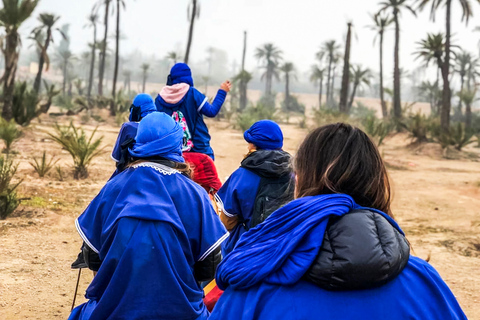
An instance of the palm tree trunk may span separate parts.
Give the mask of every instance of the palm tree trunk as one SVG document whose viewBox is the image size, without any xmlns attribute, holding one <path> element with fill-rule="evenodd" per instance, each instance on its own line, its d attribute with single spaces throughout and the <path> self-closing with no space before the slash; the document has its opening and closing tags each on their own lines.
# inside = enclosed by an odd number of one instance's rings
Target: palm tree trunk
<svg viewBox="0 0 480 320">
<path fill-rule="evenodd" d="M 13 117 L 13 112 L 12 108 L 13 102 L 13 97 L 15 86 L 15 80 L 17 67 L 18 57 L 17 49 L 19 36 L 16 29 L 10 32 L 6 37 L 5 56 L 5 71 L 3 77 L 4 82 L 3 93 L 3 101 L 4 103 L 2 113 L 2 117 L 6 120 L 10 121 Z"/>
<path fill-rule="evenodd" d="M 394 112 L 394 116 L 397 120 L 402 117 L 401 96 L 400 70 L 399 67 L 400 62 L 399 57 L 400 32 L 398 17 L 398 9 L 394 9 L 395 33 L 395 37 L 394 60 L 394 102 L 393 106 Z"/>
<path fill-rule="evenodd" d="M 470 129 L 472 125 L 472 111 L 471 104 L 467 103 L 469 104 L 466 104 L 466 111 L 465 115 L 466 115 L 465 121 L 466 125 L 466 129 Z"/>
<path fill-rule="evenodd" d="M 356 92 L 358 86 L 359 85 L 355 82 L 353 86 L 352 95 L 351 93 L 350 101 L 348 107 L 349 105 L 349 109 L 351 109 L 355 98 Z"/>
<path fill-rule="evenodd" d="M 110 0 L 105 0 L 105 11 L 104 24 L 105 26 L 103 43 L 101 53 L 101 58 L 99 68 L 99 74 L 98 93 L 99 95 L 103 95 L 103 82 L 105 70 L 106 51 L 107 47 L 108 33 L 108 23 Z"/>
<path fill-rule="evenodd" d="M 91 94 L 93 86 L 93 80 L 96 56 L 96 35 L 97 31 L 95 23 L 93 27 L 94 29 L 94 35 L 92 48 L 91 57 L 90 69 L 89 78 L 88 90 L 87 94 L 87 98 L 90 104 L 91 96 Z"/>
<path fill-rule="evenodd" d="M 383 29 L 380 33 L 380 98 L 381 102 L 382 112 L 383 119 L 386 119 L 388 116 L 388 112 L 386 102 L 384 98 L 384 94 L 383 73 L 383 40 L 384 34 Z"/>
<path fill-rule="evenodd" d="M 330 91 L 331 77 L 331 73 L 333 58 L 331 54 L 329 58 L 329 63 L 327 79 L 327 83 L 326 98 L 326 103 L 328 107 L 330 104 Z"/>
<path fill-rule="evenodd" d="M 290 98 L 289 81 L 289 74 L 288 71 L 285 75 L 285 81 L 286 79 L 285 86 L 285 108 L 287 112 L 290 111 Z"/>
<path fill-rule="evenodd" d="M 349 61 L 350 59 L 351 37 L 351 28 L 352 24 L 348 22 L 348 29 L 345 49 L 344 60 L 344 64 L 342 78 L 342 83 L 341 88 L 339 108 L 340 112 L 347 113 L 350 106 L 347 105 L 349 85 L 350 65 Z"/>
<path fill-rule="evenodd" d="M 116 113 L 116 87 L 118 75 L 119 63 L 119 53 L 120 31 L 120 17 L 121 5 L 120 0 L 117 0 L 117 4 L 116 35 L 116 45 L 115 60 L 114 71 L 112 89 L 112 99 L 111 104 L 110 113 L 113 117 Z"/>
<path fill-rule="evenodd" d="M 461 116 L 463 114 L 462 105 L 462 99 L 459 99 L 458 107 L 457 111 L 459 116 Z M 464 76 L 462 73 L 461 78 L 461 88 L 460 92 L 463 93 L 464 87 Z"/>
<path fill-rule="evenodd" d="M 242 58 L 242 67 L 241 71 L 244 71 L 245 69 L 246 54 L 247 42 L 247 31 L 244 31 L 244 42 Z"/>
<path fill-rule="evenodd" d="M 320 82 L 319 95 L 319 111 L 322 107 L 322 97 L 323 91 L 322 93 L 323 87 L 323 78 L 324 77 L 320 78 Z"/>
<path fill-rule="evenodd" d="M 270 95 L 271 97 L 272 90 L 272 86 L 273 70 L 271 70 L 271 66 L 269 62 L 268 61 L 267 67 L 266 80 L 266 84 L 265 95 L 269 97 Z"/>
<path fill-rule="evenodd" d="M 42 75 L 45 61 L 43 52 L 42 54 L 41 52 L 39 59 L 39 64 L 38 69 L 39 67 L 35 80 L 34 85 L 34 89 L 36 93 L 40 93 Z M 45 41 L 44 48 L 45 53 L 47 52 L 49 44 L 51 40 L 51 30 L 52 29 L 48 28 L 47 33 L 47 37 Z"/>
<path fill-rule="evenodd" d="M 240 111 L 242 111 L 246 108 L 247 104 L 247 84 L 245 80 L 243 79 L 241 79 L 239 84 L 240 94 Z"/>
<path fill-rule="evenodd" d="M 450 122 L 451 100 L 451 92 L 449 82 L 450 57 L 451 19 L 451 0 L 446 0 L 446 34 L 445 53 L 445 57 L 442 70 L 443 86 L 443 94 L 441 116 L 441 125 L 442 129 L 446 134 L 449 130 Z"/>
<path fill-rule="evenodd" d="M 334 100 L 334 94 L 335 84 L 336 70 L 336 66 L 333 67 L 332 76 L 331 84 L 330 95 L 330 102 L 333 102 Z"/>
<path fill-rule="evenodd" d="M 64 63 L 62 71 L 63 75 L 62 92 L 62 93 L 64 97 L 66 92 L 67 78 L 67 63 L 65 60 Z"/>
<path fill-rule="evenodd" d="M 194 24 L 197 10 L 197 0 L 192 0 L 193 5 L 192 7 L 192 11 L 190 19 L 190 25 L 188 38 L 186 52 L 184 61 L 188 64 L 190 52 L 192 41 L 194 28 Z"/>
<path fill-rule="evenodd" d="M 146 87 L 147 75 L 145 71 L 144 70 L 143 79 L 142 92 L 145 93 Z"/>
</svg>

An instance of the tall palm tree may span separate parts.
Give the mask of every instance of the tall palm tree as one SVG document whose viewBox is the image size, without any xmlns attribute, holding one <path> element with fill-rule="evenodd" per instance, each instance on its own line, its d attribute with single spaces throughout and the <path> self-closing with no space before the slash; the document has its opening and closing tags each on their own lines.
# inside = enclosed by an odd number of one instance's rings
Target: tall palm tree
<svg viewBox="0 0 480 320">
<path fill-rule="evenodd" d="M 97 37 L 97 31 L 98 15 L 93 13 L 88 17 L 88 18 L 90 26 L 93 28 L 93 41 L 91 45 L 91 56 L 89 76 L 88 84 L 87 97 L 88 101 L 91 101 L 91 95 L 93 86 L 94 78 L 93 80 L 94 75 L 95 63 L 96 59 Z"/>
<path fill-rule="evenodd" d="M 250 82 L 252 78 L 252 74 L 245 70 L 246 55 L 247 41 L 247 33 L 248 32 L 244 31 L 244 36 L 242 56 L 242 61 L 241 70 L 239 74 L 234 78 L 234 81 L 239 83 L 239 97 L 240 95 L 239 104 L 239 111 L 243 111 L 247 107 L 248 99 L 247 94 L 248 86 L 248 82 Z"/>
<path fill-rule="evenodd" d="M 46 35 L 44 44 L 37 42 L 37 45 L 42 53 L 39 56 L 39 60 L 38 71 L 34 83 L 34 88 L 35 92 L 39 93 L 41 86 L 42 75 L 43 71 L 45 62 L 46 64 L 46 70 L 48 71 L 50 63 L 48 53 L 47 53 L 50 43 L 53 42 L 53 37 L 52 30 L 55 24 L 60 18 L 60 17 L 53 14 L 43 13 L 38 18 L 40 25 L 33 30 L 32 33 L 35 38 L 41 33 L 45 32 Z M 65 37 L 65 35 L 58 28 L 57 30 Z"/>
<path fill-rule="evenodd" d="M 122 75 L 123 73 L 124 79 L 124 88 L 128 90 L 127 91 L 129 94 L 131 90 L 131 76 L 132 72 L 129 70 L 123 70 Z"/>
<path fill-rule="evenodd" d="M 443 93 L 441 117 L 441 126 L 444 132 L 448 132 L 450 127 L 451 97 L 452 97 L 450 85 L 450 69 L 451 47 L 451 18 L 452 0 L 417 0 L 419 9 L 423 10 L 427 5 L 431 4 L 430 14 L 433 21 L 435 20 L 436 12 L 443 3 L 446 8 L 446 31 L 445 52 L 444 61 L 442 69 L 443 87 Z M 468 25 L 469 18 L 473 16 L 473 13 L 471 5 L 472 0 L 458 0 L 459 3 L 462 9 L 462 21 L 465 21 Z M 474 0 L 472 1 L 480 3 L 480 0 Z"/>
<path fill-rule="evenodd" d="M 461 84 L 460 92 L 464 92 L 465 77 L 466 77 L 471 64 L 473 59 L 471 55 L 471 54 L 464 50 L 463 49 L 460 53 L 455 56 L 455 61 L 454 72 L 458 74 L 460 76 Z M 457 110 L 458 115 L 462 115 L 462 103 L 463 103 L 462 99 L 459 99 Z"/>
<path fill-rule="evenodd" d="M 436 82 L 424 81 L 417 87 L 417 89 L 421 97 L 425 98 L 429 101 L 431 110 L 431 114 L 436 115 L 438 114 L 438 98 L 439 93 L 438 80 Z"/>
<path fill-rule="evenodd" d="M 13 95 L 14 91 L 17 66 L 19 55 L 18 48 L 21 42 L 20 36 L 18 30 L 24 21 L 30 17 L 38 3 L 38 0 L 3 0 L 3 7 L 0 11 L 0 26 L 5 29 L 5 46 L 3 50 L 5 63 L 5 69 L 3 77 L 3 105 L 2 116 L 7 120 L 12 119 L 13 115 L 12 107 L 13 101 Z"/>
<path fill-rule="evenodd" d="M 350 62 L 351 40 L 351 34 L 352 22 L 347 23 L 348 28 L 345 48 L 345 52 L 343 60 L 344 60 L 344 65 L 342 77 L 339 108 L 340 112 L 347 113 L 350 107 L 347 103 L 348 97 L 348 93 L 350 82 L 349 78 L 350 76 Z"/>
<path fill-rule="evenodd" d="M 457 94 L 460 100 L 464 103 L 466 107 L 465 118 L 465 125 L 468 130 L 472 127 L 472 105 L 475 100 L 476 95 L 477 91 L 475 90 L 462 90 Z"/>
<path fill-rule="evenodd" d="M 58 62 L 62 70 L 63 79 L 62 88 L 62 94 L 65 96 L 66 91 L 67 87 L 67 82 L 70 82 L 69 69 L 70 68 L 72 67 L 72 63 L 75 58 L 74 54 L 69 50 L 58 50 L 56 53 L 56 59 Z"/>
<path fill-rule="evenodd" d="M 266 83 L 265 96 L 272 96 L 272 89 L 273 77 L 278 78 L 278 66 L 282 58 L 282 51 L 271 43 L 268 43 L 256 49 L 255 57 L 263 63 L 263 68 L 265 69 L 265 73 L 262 75 L 262 79 L 266 79 Z"/>
<path fill-rule="evenodd" d="M 189 31 L 186 50 L 184 62 L 188 64 L 193 36 L 194 28 L 194 24 L 195 20 L 199 18 L 200 14 L 200 6 L 198 2 L 198 0 L 191 0 L 191 1 L 187 9 L 187 16 L 190 23 Z"/>
<path fill-rule="evenodd" d="M 284 75 L 285 85 L 285 107 L 286 111 L 290 110 L 291 99 L 290 90 L 290 85 L 291 77 L 295 77 L 295 67 L 293 63 L 289 62 L 285 62 L 279 69 Z"/>
<path fill-rule="evenodd" d="M 317 66 L 318 65 L 313 65 L 311 69 L 311 72 L 310 81 L 316 84 L 318 83 L 319 85 L 319 108 L 323 107 L 322 106 L 322 96 L 323 82 L 325 73 L 325 69 L 324 68 L 322 69 Z"/>
<path fill-rule="evenodd" d="M 181 59 L 181 58 L 178 54 L 178 53 L 174 51 L 169 51 L 171 52 L 168 52 L 165 58 L 169 60 L 174 64 L 176 64 L 179 59 Z"/>
<path fill-rule="evenodd" d="M 384 12 L 387 10 L 392 10 L 393 15 L 393 19 L 395 26 L 395 36 L 394 59 L 394 84 L 393 82 L 394 90 L 394 101 L 393 105 L 394 117 L 399 120 L 402 116 L 401 97 L 400 61 L 399 57 L 400 45 L 400 28 L 399 19 L 403 10 L 405 9 L 411 12 L 415 17 L 416 14 L 413 8 L 409 4 L 409 0 L 386 0 L 380 3 L 381 8 L 379 12 Z"/>
<path fill-rule="evenodd" d="M 348 112 L 351 109 L 355 98 L 356 92 L 358 87 L 363 85 L 364 84 L 370 87 L 372 75 L 371 71 L 367 68 L 363 69 L 361 65 L 352 65 L 350 69 L 351 76 L 353 85 L 353 87 L 350 99 L 348 106 Z"/>
<path fill-rule="evenodd" d="M 477 78 L 480 77 L 480 58 L 475 58 L 477 59 L 472 59 L 472 60 L 467 71 L 467 89 L 470 90 L 472 89 L 472 81 L 474 86 Z"/>
<path fill-rule="evenodd" d="M 142 88 L 142 92 L 145 93 L 146 87 L 146 82 L 148 77 L 148 73 L 150 68 L 150 65 L 146 63 L 145 63 L 141 65 L 142 73 L 143 83 Z"/>
<path fill-rule="evenodd" d="M 109 23 L 108 22 L 109 16 L 110 4 L 112 0 L 99 0 L 98 6 L 103 5 L 105 6 L 104 25 L 104 39 L 103 37 L 101 52 L 99 68 L 99 73 L 98 94 L 103 96 L 103 82 L 105 73 L 106 63 L 106 54 L 108 43 L 108 27 Z"/>
<path fill-rule="evenodd" d="M 376 31 L 378 35 L 374 39 L 374 45 L 378 36 L 379 40 L 379 44 L 380 56 L 379 60 L 380 64 L 380 97 L 382 110 L 382 114 L 384 119 L 388 117 L 388 113 L 387 106 L 386 102 L 384 98 L 384 90 L 383 67 L 383 50 L 384 34 L 387 29 L 394 21 L 391 16 L 387 14 L 378 13 L 372 16 L 374 23 L 369 29 Z"/>
<path fill-rule="evenodd" d="M 339 53 L 340 47 L 339 43 L 338 45 L 335 40 L 331 40 L 323 43 L 320 50 L 316 55 L 317 58 L 321 63 L 326 57 L 328 66 L 327 83 L 326 97 L 327 101 L 327 105 L 329 105 L 332 99 L 331 98 L 332 95 L 330 94 L 332 79 L 332 67 L 334 66 L 334 62 Z"/>
<path fill-rule="evenodd" d="M 121 7 L 125 8 L 125 2 L 122 0 L 116 0 L 116 32 L 115 37 L 116 45 L 115 56 L 114 69 L 112 89 L 112 96 L 110 112 L 111 116 L 116 114 L 116 88 L 118 76 L 119 64 L 120 57 L 119 54 L 120 46 L 119 48 L 120 42 L 120 17 Z"/>
</svg>

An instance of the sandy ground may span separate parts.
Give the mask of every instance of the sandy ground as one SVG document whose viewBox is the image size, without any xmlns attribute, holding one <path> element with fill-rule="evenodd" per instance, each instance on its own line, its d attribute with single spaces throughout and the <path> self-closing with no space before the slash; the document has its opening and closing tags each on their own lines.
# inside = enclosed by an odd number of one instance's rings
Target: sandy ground
<svg viewBox="0 0 480 320">
<path fill-rule="evenodd" d="M 25 130 L 25 135 L 14 145 L 20 165 L 18 175 L 24 179 L 19 190 L 21 197 L 28 197 L 13 216 L 0 222 L 0 319 L 66 319 L 70 311 L 77 274 L 70 266 L 82 244 L 74 228 L 74 220 L 101 188 L 115 168 L 109 155 L 119 129 L 113 125 L 102 123 L 99 128 L 99 135 L 104 135 L 105 153 L 94 161 L 90 168 L 90 179 L 74 181 L 71 172 L 71 158 L 46 136 L 46 132 L 51 130 L 52 118 L 44 117 L 41 123 L 35 123 Z M 430 257 L 430 262 L 439 272 L 457 297 L 469 319 L 480 319 L 480 177 L 479 150 L 469 146 L 466 153 L 449 155 L 458 160 L 444 160 L 437 145 L 408 146 L 409 140 L 404 134 L 387 139 L 381 151 L 388 164 L 395 192 L 394 211 L 396 217 L 412 244 L 415 254 L 423 258 Z M 219 174 L 223 180 L 237 168 L 247 148 L 240 132 L 232 129 L 228 123 L 212 121 L 209 125 L 213 138 L 212 143 L 216 153 Z M 61 182 L 55 170 L 43 179 L 38 178 L 28 163 L 31 155 L 40 156 L 43 150 L 58 156 L 65 178 Z M 286 151 L 294 153 L 308 131 L 293 125 L 284 125 Z M 92 273 L 83 272 L 76 304 L 83 302 L 83 294 L 92 278 Z M 90 132 L 96 124 L 84 125 Z"/>
</svg>

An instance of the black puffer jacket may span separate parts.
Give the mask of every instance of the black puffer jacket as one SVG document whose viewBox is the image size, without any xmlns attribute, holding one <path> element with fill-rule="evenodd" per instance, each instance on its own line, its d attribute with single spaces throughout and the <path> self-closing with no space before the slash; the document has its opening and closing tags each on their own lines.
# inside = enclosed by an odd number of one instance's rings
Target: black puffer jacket
<svg viewBox="0 0 480 320">
<path fill-rule="evenodd" d="M 331 218 L 324 236 L 322 247 L 315 261 L 305 275 L 305 279 L 324 289 L 338 291 L 364 289 L 381 286 L 399 275 L 408 262 L 410 249 L 407 239 L 382 216 L 372 211 L 362 210 L 357 210 L 339 218 Z"/>
</svg>

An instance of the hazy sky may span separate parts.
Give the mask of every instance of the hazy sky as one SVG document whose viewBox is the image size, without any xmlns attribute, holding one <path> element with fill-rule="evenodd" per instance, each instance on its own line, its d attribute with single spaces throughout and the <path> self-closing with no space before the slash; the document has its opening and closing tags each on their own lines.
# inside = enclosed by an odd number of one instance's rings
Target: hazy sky
<svg viewBox="0 0 480 320">
<path fill-rule="evenodd" d="M 378 10 L 378 0 L 229 0 L 199 0 L 201 7 L 200 19 L 196 23 L 191 58 L 197 62 L 206 58 L 206 48 L 212 46 L 226 50 L 230 62 L 241 60 L 243 29 L 248 31 L 248 46 L 247 65 L 248 69 L 254 69 L 257 64 L 253 56 L 255 47 L 267 42 L 272 42 L 283 50 L 285 60 L 293 61 L 301 73 L 307 72 L 315 61 L 314 56 L 323 41 L 334 39 L 343 43 L 346 32 L 346 21 L 353 20 L 357 39 L 354 39 L 352 51 L 352 63 L 361 63 L 378 71 L 378 49 L 373 44 L 374 33 L 365 27 L 371 24 L 371 19 L 369 14 Z M 121 44 L 122 55 L 137 49 L 149 55 L 153 54 L 158 58 L 164 57 L 168 51 L 181 47 L 183 53 L 188 31 L 188 26 L 186 10 L 189 0 L 125 0 L 127 8 L 122 17 L 122 33 L 127 37 Z M 60 23 L 71 23 L 70 31 L 73 51 L 80 52 L 86 49 L 87 42 L 91 42 L 91 30 L 84 27 L 92 7 L 96 0 L 41 0 L 34 16 L 42 12 L 54 12 L 62 17 Z M 408 12 L 404 12 L 401 22 L 401 65 L 409 71 L 415 69 L 419 63 L 414 61 L 412 54 L 416 47 L 416 42 L 425 37 L 427 32 L 444 31 L 444 8 L 439 13 L 436 23 L 430 22 L 427 10 L 415 18 Z M 479 16 L 472 19 L 467 27 L 460 22 L 461 12 L 456 1 L 453 10 L 453 29 L 455 43 L 477 54 L 480 34 L 472 32 L 473 27 L 480 24 L 480 6 L 473 1 L 474 10 Z M 385 52 L 385 64 L 388 74 L 393 67 L 393 30 L 386 35 Z M 35 19 L 30 19 L 21 29 L 25 35 L 38 23 Z M 112 16 L 111 32 L 113 35 L 114 28 Z"/>
</svg>

